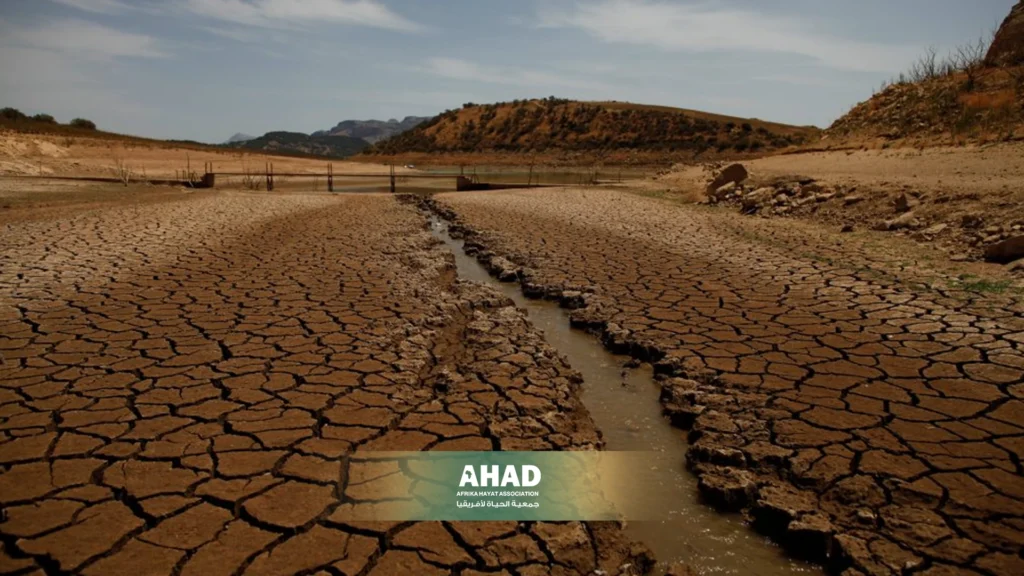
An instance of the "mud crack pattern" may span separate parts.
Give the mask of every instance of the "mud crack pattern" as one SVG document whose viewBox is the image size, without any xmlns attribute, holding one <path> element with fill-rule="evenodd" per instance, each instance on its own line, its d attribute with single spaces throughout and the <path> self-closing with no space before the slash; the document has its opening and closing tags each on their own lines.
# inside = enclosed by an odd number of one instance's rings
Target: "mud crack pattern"
<svg viewBox="0 0 1024 576">
<path fill-rule="evenodd" d="M 874 281 L 870 276 L 725 234 L 700 210 L 602 189 L 440 195 L 435 206 L 467 237 L 467 248 L 504 280 L 520 281 L 527 295 L 556 299 L 572 310 L 573 324 L 596 331 L 610 348 L 655 362 L 662 379 L 664 409 L 676 424 L 690 429 L 689 464 L 699 476 L 702 494 L 718 507 L 746 510 L 755 525 L 793 549 L 845 574 L 985 574 L 1005 576 L 1024 573 L 1024 469 L 1024 322 L 1020 308 L 959 300 Z"/>
<path fill-rule="evenodd" d="M 601 438 L 575 395 L 579 378 L 508 301 L 489 289 L 456 280 L 452 259 L 427 233 L 423 216 L 385 196 L 336 197 L 221 194 L 136 206 L 118 202 L 104 207 L 70 208 L 33 219 L 7 221 L 0 239 L 0 543 L 0 574 L 179 575 L 406 574 L 632 574 L 650 564 L 648 551 L 626 540 L 617 525 L 606 523 L 397 523 L 349 521 L 348 508 L 368 505 L 374 482 L 349 475 L 347 455 L 360 450 L 596 449 Z"/>
</svg>

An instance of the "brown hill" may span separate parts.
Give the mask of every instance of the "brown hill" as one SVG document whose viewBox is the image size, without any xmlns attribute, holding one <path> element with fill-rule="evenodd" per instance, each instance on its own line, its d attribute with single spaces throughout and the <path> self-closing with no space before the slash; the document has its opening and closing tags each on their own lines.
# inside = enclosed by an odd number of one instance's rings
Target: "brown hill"
<svg viewBox="0 0 1024 576">
<path fill-rule="evenodd" d="M 1017 139 L 1024 137 L 1024 0 L 1015 5 L 988 47 L 984 41 L 958 48 L 942 60 L 933 49 L 929 51 L 906 73 L 901 75 L 866 102 L 860 103 L 826 130 L 826 137 L 832 145 L 860 143 L 869 139 L 901 140 L 918 145 Z"/>
<path fill-rule="evenodd" d="M 811 127 L 799 127 L 674 108 L 614 102 L 579 102 L 553 98 L 483 105 L 469 104 L 458 110 L 446 112 L 412 130 L 376 144 L 367 153 L 381 155 L 460 153 L 477 153 L 546 154 L 562 152 L 581 152 L 593 155 L 613 155 L 622 151 L 708 157 L 768 152 L 800 144 L 817 135 L 818 129 Z"/>
<path fill-rule="evenodd" d="M 994 38 L 985 60 L 986 64 L 990 66 L 1015 66 L 1024 65 L 1024 0 L 1020 0 L 1012 9 L 1011 12 L 1003 22 Z"/>
</svg>

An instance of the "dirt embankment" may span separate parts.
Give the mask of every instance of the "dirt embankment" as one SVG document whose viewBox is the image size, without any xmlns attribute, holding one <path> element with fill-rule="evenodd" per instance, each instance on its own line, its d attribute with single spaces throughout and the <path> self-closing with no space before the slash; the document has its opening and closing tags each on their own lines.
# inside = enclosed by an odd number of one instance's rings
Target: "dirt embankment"
<svg viewBox="0 0 1024 576">
<path fill-rule="evenodd" d="M 748 214 L 774 218 L 801 218 L 851 230 L 882 230 L 938 249 L 952 260 L 982 260 L 989 246 L 1024 234 L 1024 143 L 985 146 L 819 152 L 769 157 L 742 163 L 750 174 L 735 189 L 711 190 L 709 184 L 715 174 L 705 166 L 682 166 L 651 180 L 635 184 L 644 191 L 665 191 L 693 201 L 725 204 Z"/>
<path fill-rule="evenodd" d="M 275 173 L 327 173 L 327 163 L 333 163 L 335 174 L 356 173 L 388 174 L 389 168 L 381 163 L 341 161 L 301 158 L 210 148 L 199 150 L 170 143 L 111 138 L 92 138 L 85 136 L 32 134 L 2 130 L 0 134 L 0 175 L 17 176 L 46 176 L 50 175 L 115 177 L 120 167 L 131 171 L 135 179 L 168 179 L 191 171 L 202 175 L 204 163 L 212 162 L 216 172 L 250 172 L 263 174 L 267 163 L 272 163 Z"/>
</svg>

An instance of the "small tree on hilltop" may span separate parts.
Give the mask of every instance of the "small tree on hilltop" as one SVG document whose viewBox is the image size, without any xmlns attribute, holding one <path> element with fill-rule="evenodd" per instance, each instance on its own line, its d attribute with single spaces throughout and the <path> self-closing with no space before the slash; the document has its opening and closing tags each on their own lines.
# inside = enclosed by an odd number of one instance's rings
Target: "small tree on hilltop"
<svg viewBox="0 0 1024 576">
<path fill-rule="evenodd" d="M 81 118 L 75 118 L 68 124 L 72 127 L 81 129 L 86 130 L 96 130 L 97 128 L 96 124 L 89 120 Z"/>
<path fill-rule="evenodd" d="M 6 107 L 0 110 L 0 118 L 7 120 L 21 120 L 26 118 L 26 115 L 19 110 L 10 107 Z"/>
<path fill-rule="evenodd" d="M 37 114 L 32 117 L 33 121 L 41 123 L 51 124 L 55 124 L 57 123 L 55 119 L 52 115 L 46 114 Z"/>
</svg>

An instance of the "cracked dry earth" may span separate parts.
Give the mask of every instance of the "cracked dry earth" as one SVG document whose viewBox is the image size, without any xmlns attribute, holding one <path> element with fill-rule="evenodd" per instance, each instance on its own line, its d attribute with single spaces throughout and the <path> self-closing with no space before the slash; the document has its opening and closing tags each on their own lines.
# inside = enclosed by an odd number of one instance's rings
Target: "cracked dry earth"
<svg viewBox="0 0 1024 576">
<path fill-rule="evenodd" d="M 352 511 L 373 507 L 374 478 L 350 469 L 345 455 L 361 450 L 596 449 L 601 438 L 576 396 L 577 376 L 509 302 L 490 289 L 457 280 L 451 257 L 426 231 L 423 215 L 387 196 L 257 195 L 207 193 L 135 207 L 120 199 L 102 207 L 72 208 L 40 218 L 8 220 L 0 237 L 0 502 L 0 574 L 177 575 L 457 575 L 631 574 L 650 565 L 647 549 L 628 541 L 615 523 L 407 523 L 354 521 Z"/>
<path fill-rule="evenodd" d="M 1024 575 L 1024 475 L 1024 322 L 1019 305 L 960 300 L 879 283 L 851 271 L 726 233 L 701 211 L 607 189 L 553 190 L 439 195 L 434 206 L 467 238 L 467 249 L 504 280 L 519 280 L 528 296 L 559 299 L 575 325 L 596 331 L 608 347 L 654 363 L 661 379 L 663 407 L 674 423 L 690 429 L 689 464 L 698 475 L 701 494 L 718 507 L 746 511 L 753 524 L 795 552 L 825 563 L 832 572 L 845 574 Z"/>
</svg>

